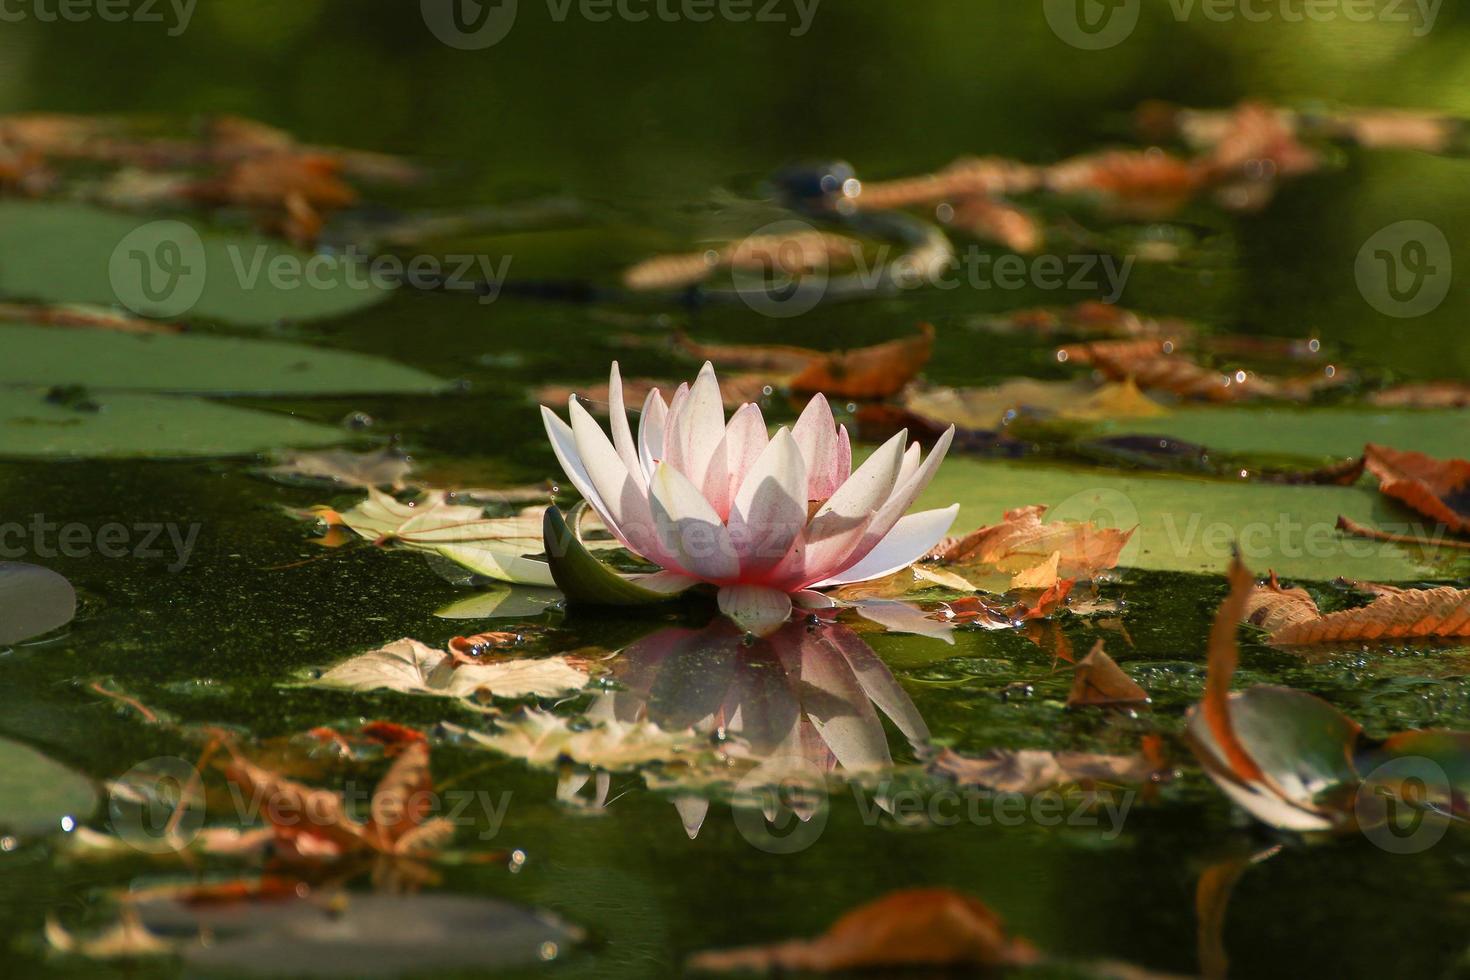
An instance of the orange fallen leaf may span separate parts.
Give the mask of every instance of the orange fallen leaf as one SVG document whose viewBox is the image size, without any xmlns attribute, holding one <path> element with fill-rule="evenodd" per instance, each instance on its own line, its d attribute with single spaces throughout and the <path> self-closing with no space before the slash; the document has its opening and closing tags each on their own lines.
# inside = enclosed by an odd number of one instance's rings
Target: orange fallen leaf
<svg viewBox="0 0 1470 980">
<path fill-rule="evenodd" d="M 987 968 L 1023 966 L 1038 962 L 1042 957 L 1030 943 L 1009 934 L 999 916 L 977 899 L 946 888 L 916 888 L 892 892 L 846 913 L 821 935 L 811 939 L 695 954 L 688 962 L 689 969 L 713 972 L 742 971 L 810 971 L 825 972 L 872 968 L 965 966 Z"/>
<path fill-rule="evenodd" d="M 1470 549 L 1470 540 L 1448 538 L 1441 535 L 1427 536 L 1401 533 L 1387 532 L 1360 524 L 1340 514 L 1336 524 L 1337 529 L 1354 536 L 1397 543 L 1417 545 L 1426 548 Z"/>
<path fill-rule="evenodd" d="M 1055 193 L 1098 195 L 1113 213 L 1142 218 L 1160 218 L 1172 215 L 1210 181 L 1211 169 L 1194 161 L 1178 158 L 1156 148 L 1140 150 L 1112 150 L 1078 156 L 1051 166 L 1045 170 L 1044 186 Z"/>
<path fill-rule="evenodd" d="M 1010 203 L 983 195 L 976 195 L 961 199 L 954 206 L 948 221 L 950 227 L 964 231 L 979 239 L 997 242 L 1013 251 L 1024 254 L 1036 252 L 1043 244 L 1044 232 L 1032 214 Z"/>
<path fill-rule="evenodd" d="M 1271 645 L 1290 646 L 1370 640 L 1470 636 L 1470 591 L 1447 587 L 1428 589 L 1390 589 L 1370 587 L 1378 597 L 1366 606 L 1323 614 L 1306 590 L 1282 588 L 1273 574 L 1266 584 L 1253 587 L 1242 618 L 1267 630 Z"/>
<path fill-rule="evenodd" d="M 862 243 L 855 238 L 814 230 L 784 235 L 752 235 L 714 248 L 687 253 L 656 256 L 637 263 L 623 271 L 623 284 L 630 289 L 641 291 L 669 290 L 691 286 L 707 280 L 718 270 L 778 271 L 790 277 L 827 269 L 831 264 L 850 265 L 862 252 Z"/>
<path fill-rule="evenodd" d="M 1454 459 L 1440 460 L 1422 453 L 1369 444 L 1365 447 L 1364 460 L 1368 472 L 1378 480 L 1381 492 L 1402 502 L 1420 513 L 1442 523 L 1452 532 L 1470 532 L 1470 461 Z"/>
<path fill-rule="evenodd" d="M 947 565 L 986 565 L 1014 575 L 1050 561 L 1053 554 L 1059 555 L 1056 573 L 1061 579 L 1090 580 L 1103 571 L 1115 567 L 1135 529 L 1123 530 L 1103 527 L 1087 522 L 1053 521 L 1043 523 L 1046 505 L 1032 505 L 1007 511 L 1000 523 L 983 527 L 958 538 L 946 538 L 927 557 Z"/>
<path fill-rule="evenodd" d="M 1073 685 L 1066 702 L 1067 707 L 1098 706 L 1103 707 L 1145 704 L 1151 701 L 1146 691 L 1131 678 L 1104 650 L 1104 642 L 1099 639 L 1090 652 L 1075 665 Z"/>
<path fill-rule="evenodd" d="M 1264 782 L 1264 774 L 1243 747 L 1231 723 L 1230 712 L 1230 687 L 1239 656 L 1236 638 L 1237 624 L 1246 618 L 1254 585 L 1253 579 L 1237 554 L 1233 559 L 1227 574 L 1230 590 L 1217 612 L 1209 637 L 1206 682 L 1200 710 L 1211 733 L 1236 777 L 1247 782 Z"/>
<path fill-rule="evenodd" d="M 881 399 L 897 393 L 919 373 L 931 356 L 934 339 L 934 327 L 924 322 L 916 335 L 871 346 L 844 351 L 824 352 L 784 345 L 710 345 L 697 343 L 681 333 L 674 336 L 678 347 L 694 357 L 713 361 L 718 368 L 785 374 L 784 385 L 794 392 L 805 393 L 821 392 L 833 396 L 857 399 Z"/>
<path fill-rule="evenodd" d="M 1375 392 L 1368 397 L 1369 403 L 1383 407 L 1436 408 L 1458 408 L 1470 406 L 1470 386 L 1462 382 L 1440 381 L 1403 384 Z"/>
</svg>

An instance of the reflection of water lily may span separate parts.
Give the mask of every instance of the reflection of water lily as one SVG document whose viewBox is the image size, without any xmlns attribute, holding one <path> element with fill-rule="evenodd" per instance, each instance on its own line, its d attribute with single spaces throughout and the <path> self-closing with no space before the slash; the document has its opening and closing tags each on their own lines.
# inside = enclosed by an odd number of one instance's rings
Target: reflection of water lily
<svg viewBox="0 0 1470 980">
<path fill-rule="evenodd" d="M 792 623 L 748 646 L 728 623 L 718 622 L 698 631 L 671 627 L 643 639 L 623 650 L 612 667 L 622 689 L 600 697 L 589 714 L 617 725 L 653 724 L 663 731 L 722 736 L 723 765 L 663 779 L 695 788 L 757 770 L 763 782 L 777 783 L 787 779 L 821 782 L 829 773 L 855 774 L 880 771 L 894 764 L 879 712 L 887 716 L 912 746 L 925 744 L 930 736 L 921 715 L 889 669 L 856 633 L 842 626 Z M 675 803 L 691 837 L 698 832 L 710 803 L 704 793 L 675 795 Z M 804 819 L 811 814 L 798 808 L 795 813 Z"/>
<path fill-rule="evenodd" d="M 681 588 L 704 582 L 718 586 L 720 608 L 749 631 L 768 634 L 787 619 L 793 604 L 826 604 L 812 590 L 880 577 L 901 569 L 926 553 L 948 532 L 958 506 L 904 515 L 933 476 L 952 439 L 952 427 L 924 459 L 916 443 L 905 448 L 906 432 L 891 438 L 854 471 L 846 427 L 838 427 L 823 395 L 814 396 L 796 423 L 769 436 L 758 405 L 744 404 L 726 422 L 720 390 L 711 364 L 706 363 L 692 386 L 681 384 L 668 404 L 656 388 L 645 400 L 636 439 L 627 420 L 617 363 L 613 363 L 610 387 L 611 440 L 574 396 L 569 402 L 570 425 L 543 406 L 544 423 L 556 454 L 568 477 L 623 546 L 663 568 L 661 588 Z"/>
</svg>

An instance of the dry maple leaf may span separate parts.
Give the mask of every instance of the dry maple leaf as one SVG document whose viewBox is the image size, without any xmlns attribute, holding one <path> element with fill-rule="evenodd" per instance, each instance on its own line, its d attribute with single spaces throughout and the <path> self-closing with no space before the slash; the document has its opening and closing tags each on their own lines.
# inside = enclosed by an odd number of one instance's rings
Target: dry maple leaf
<svg viewBox="0 0 1470 980">
<path fill-rule="evenodd" d="M 1243 619 L 1269 631 L 1268 641 L 1273 645 L 1290 646 L 1371 640 L 1470 636 L 1470 591 L 1447 587 L 1431 589 L 1387 589 L 1370 586 L 1378 597 L 1367 606 L 1322 614 L 1309 594 L 1299 588 L 1282 588 L 1273 573 L 1267 583 L 1252 588 Z"/>
<path fill-rule="evenodd" d="M 1369 444 L 1365 447 L 1364 461 L 1367 471 L 1378 480 L 1381 492 L 1402 502 L 1420 513 L 1442 523 L 1452 532 L 1470 532 L 1470 461 L 1454 459 L 1440 460 L 1422 453 Z"/>
<path fill-rule="evenodd" d="M 1101 527 L 1090 522 L 1041 521 L 1047 509 L 1046 505 L 1030 505 L 1006 511 L 1000 523 L 983 527 L 961 537 L 944 539 L 927 557 L 946 565 L 972 566 L 983 565 L 1014 575 L 1050 561 L 1054 553 L 1059 556 L 1055 573 L 1060 579 L 1089 580 L 1116 566 L 1122 552 L 1136 529 L 1125 530 Z"/>
<path fill-rule="evenodd" d="M 688 962 L 689 969 L 704 971 L 831 971 L 918 966 L 926 967 L 965 966 L 991 969 L 1031 965 L 1042 958 L 1031 944 L 1008 933 L 1000 916 L 977 899 L 946 888 L 917 888 L 892 892 L 846 913 L 824 933 L 811 939 L 695 954 Z"/>
<path fill-rule="evenodd" d="M 1090 652 L 1075 665 L 1073 684 L 1066 702 L 1067 707 L 1097 706 L 1104 707 L 1145 704 L 1151 701 L 1146 691 L 1139 685 L 1105 652 L 1103 640 L 1098 640 Z"/>
</svg>

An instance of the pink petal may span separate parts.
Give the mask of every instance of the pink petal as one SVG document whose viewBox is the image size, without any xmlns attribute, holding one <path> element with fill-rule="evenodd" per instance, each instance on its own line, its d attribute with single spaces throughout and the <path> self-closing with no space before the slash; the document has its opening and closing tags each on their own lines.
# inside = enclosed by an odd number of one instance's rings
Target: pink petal
<svg viewBox="0 0 1470 980">
<path fill-rule="evenodd" d="M 640 418 L 638 436 L 638 453 L 645 484 L 651 476 L 655 466 L 662 458 L 665 427 L 669 410 L 658 388 L 652 388 L 646 398 Z"/>
<path fill-rule="evenodd" d="M 669 555 L 675 567 L 703 580 L 717 583 L 734 579 L 739 571 L 739 562 L 731 544 L 730 533 L 703 495 L 682 473 L 665 461 L 658 466 L 650 483 L 650 507 L 658 540 Z"/>
<path fill-rule="evenodd" d="M 806 523 L 807 514 L 805 466 L 799 449 L 789 429 L 782 427 L 763 450 L 746 476 L 731 508 L 729 518 L 730 538 L 740 558 L 740 574 L 743 579 L 756 580 L 781 562 Z"/>
<path fill-rule="evenodd" d="M 728 499 L 732 505 L 746 477 L 770 441 L 759 405 L 747 402 L 735 412 L 727 425 L 725 435 L 728 484 Z"/>
<path fill-rule="evenodd" d="M 948 532 L 958 514 L 958 503 L 949 507 L 917 513 L 903 517 L 875 547 L 861 560 L 840 572 L 812 585 L 811 588 L 824 588 L 881 577 L 903 569 L 929 552 Z"/>
<path fill-rule="evenodd" d="M 712 363 L 706 362 L 699 373 L 680 414 L 680 436 L 682 456 L 682 471 L 696 487 L 702 487 L 712 460 L 724 434 L 725 422 L 722 397 Z"/>
<path fill-rule="evenodd" d="M 838 459 L 836 469 L 839 485 L 847 480 L 852 471 L 852 450 L 848 431 L 843 424 L 839 427 L 838 446 Z M 900 471 L 900 482 L 903 477 Z"/>
<path fill-rule="evenodd" d="M 792 429 L 792 433 L 806 464 L 808 483 L 806 494 L 807 500 L 825 500 L 832 496 L 842 481 L 838 474 L 838 440 L 835 421 L 825 396 L 818 392 L 808 403 Z"/>
<path fill-rule="evenodd" d="M 953 438 L 954 426 L 950 426 L 938 440 L 928 456 L 907 479 L 898 484 L 892 496 L 879 508 L 862 540 L 847 559 L 849 565 L 859 562 L 891 531 L 928 484 L 945 456 Z M 836 568 L 826 574 L 836 574 Z"/>
<path fill-rule="evenodd" d="M 682 420 L 689 395 L 689 386 L 682 382 L 675 391 L 670 401 L 664 429 L 664 435 L 659 460 L 669 463 L 682 472 L 684 468 L 684 446 L 681 433 L 683 425 Z"/>
<path fill-rule="evenodd" d="M 773 581 L 797 587 L 832 574 L 846 566 L 848 557 L 865 536 L 876 511 L 892 494 L 903 456 L 903 446 L 907 433 L 901 431 L 876 450 L 822 506 L 812 518 L 786 557 L 773 574 Z"/>
</svg>

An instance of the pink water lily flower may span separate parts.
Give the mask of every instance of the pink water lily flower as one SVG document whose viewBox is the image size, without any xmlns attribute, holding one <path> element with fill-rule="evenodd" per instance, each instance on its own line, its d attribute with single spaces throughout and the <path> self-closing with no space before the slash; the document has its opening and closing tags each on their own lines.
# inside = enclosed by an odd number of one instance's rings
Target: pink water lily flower
<svg viewBox="0 0 1470 980">
<path fill-rule="evenodd" d="M 623 546 L 665 570 L 642 583 L 672 592 L 703 582 L 717 586 L 720 609 L 747 630 L 764 635 L 779 627 L 791 613 L 793 600 L 806 607 L 832 604 L 815 590 L 889 575 L 923 556 L 944 537 L 956 517 L 958 505 L 904 516 L 936 471 L 953 438 L 952 426 L 925 459 L 900 431 L 853 471 L 849 433 L 837 425 L 824 395 L 813 397 L 794 426 L 769 434 L 758 405 L 745 403 L 726 421 L 720 389 L 712 365 L 706 362 L 693 385 L 681 384 L 667 404 L 657 388 L 647 395 L 635 439 L 628 423 L 618 365 L 613 362 L 609 389 L 611 440 L 574 395 L 569 401 L 570 426 L 543 405 L 543 418 L 553 449 L 566 475 Z"/>
</svg>

